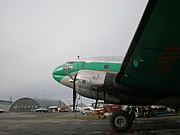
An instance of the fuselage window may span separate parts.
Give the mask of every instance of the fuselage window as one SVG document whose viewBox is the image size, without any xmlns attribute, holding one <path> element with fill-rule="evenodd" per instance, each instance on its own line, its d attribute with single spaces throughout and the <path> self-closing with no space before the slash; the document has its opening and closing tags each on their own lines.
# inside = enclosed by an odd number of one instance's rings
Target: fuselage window
<svg viewBox="0 0 180 135">
<path fill-rule="evenodd" d="M 104 65 L 104 69 L 109 69 L 109 65 Z"/>
</svg>

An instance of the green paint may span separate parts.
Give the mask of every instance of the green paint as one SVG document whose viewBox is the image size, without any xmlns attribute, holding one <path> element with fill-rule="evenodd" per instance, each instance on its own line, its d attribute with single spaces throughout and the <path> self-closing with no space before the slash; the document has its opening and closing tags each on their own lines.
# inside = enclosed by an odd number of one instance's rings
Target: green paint
<svg viewBox="0 0 180 135">
<path fill-rule="evenodd" d="M 66 74 L 63 69 L 63 66 L 59 66 L 57 67 L 56 67 L 53 71 L 52 75 L 54 79 L 58 82 L 60 82 L 61 79 L 65 76 L 66 76 Z"/>
<path fill-rule="evenodd" d="M 137 59 L 133 60 L 133 65 L 137 68 L 139 64 L 139 60 L 135 60 Z"/>
<path fill-rule="evenodd" d="M 166 0 L 158 0 L 156 5 L 148 22 L 133 54 L 127 68 L 124 73 L 119 83 L 144 91 L 144 90 L 148 93 L 161 94 L 161 95 L 165 94 L 166 96 L 169 92 L 180 95 L 180 84 L 179 86 L 180 80 L 179 78 L 180 74 L 180 7 L 179 9 L 180 1 L 178 0 L 172 0 L 174 1 Z M 142 60 L 144 61 L 137 61 L 137 57 Z"/>
<path fill-rule="evenodd" d="M 121 64 L 120 63 L 104 62 L 93 62 L 77 61 L 70 61 L 72 62 L 68 62 L 55 68 L 52 74 L 53 78 L 57 81 L 60 82 L 62 78 L 66 76 L 68 71 L 68 74 L 70 74 L 74 72 L 78 72 L 80 70 L 96 70 L 112 72 L 118 72 L 121 66 Z M 66 67 L 68 70 L 66 71 L 62 68 Z"/>
</svg>

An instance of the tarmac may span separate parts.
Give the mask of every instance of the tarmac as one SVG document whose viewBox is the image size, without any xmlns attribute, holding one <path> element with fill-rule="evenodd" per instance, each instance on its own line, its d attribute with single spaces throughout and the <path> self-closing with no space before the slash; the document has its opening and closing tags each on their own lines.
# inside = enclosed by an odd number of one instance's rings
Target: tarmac
<svg viewBox="0 0 180 135">
<path fill-rule="evenodd" d="M 125 133 L 117 133 L 112 130 L 109 126 L 108 121 L 108 119 L 99 118 L 96 116 L 90 117 L 84 116 L 80 116 L 83 114 L 77 114 L 76 116 L 76 120 L 74 114 L 70 113 L 66 112 L 68 113 L 4 113 L 0 114 L 0 135 L 104 135 L 108 134 L 119 135 L 139 135 L 137 134 L 144 135 L 165 135 L 163 134 L 172 135 L 179 135 L 180 133 L 180 116 L 161 117 L 141 118 L 137 118 L 135 122 L 129 130 Z"/>
</svg>

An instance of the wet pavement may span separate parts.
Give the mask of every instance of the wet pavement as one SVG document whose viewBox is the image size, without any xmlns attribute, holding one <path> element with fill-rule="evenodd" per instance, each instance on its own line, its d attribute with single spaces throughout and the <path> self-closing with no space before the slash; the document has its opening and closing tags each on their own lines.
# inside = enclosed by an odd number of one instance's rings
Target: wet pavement
<svg viewBox="0 0 180 135">
<path fill-rule="evenodd" d="M 108 119 L 92 119 L 94 120 L 86 119 L 75 119 L 70 117 L 70 119 L 68 118 L 59 119 L 59 116 L 64 116 L 62 115 L 71 116 L 73 115 L 70 113 L 49 113 L 45 114 L 29 113 L 8 113 L 6 114 L 0 114 L 0 135 L 104 135 L 108 134 L 121 135 L 127 135 L 125 134 L 132 135 L 138 134 L 147 135 L 162 135 L 166 134 L 171 135 L 173 134 L 178 135 L 180 134 L 180 116 L 162 117 L 142 118 L 138 118 L 136 121 L 128 131 L 127 133 L 116 133 L 110 128 L 108 123 Z"/>
</svg>

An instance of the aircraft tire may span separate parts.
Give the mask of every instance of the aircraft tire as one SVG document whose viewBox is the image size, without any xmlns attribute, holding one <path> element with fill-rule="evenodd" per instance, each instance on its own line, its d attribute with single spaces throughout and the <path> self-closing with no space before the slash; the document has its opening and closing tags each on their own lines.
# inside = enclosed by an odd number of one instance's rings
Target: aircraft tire
<svg viewBox="0 0 180 135">
<path fill-rule="evenodd" d="M 131 126 L 132 124 L 132 120 L 130 116 L 127 112 L 123 111 L 119 111 L 121 112 L 114 112 L 110 118 L 109 121 L 110 126 L 114 131 L 119 132 L 124 132 L 128 130 Z"/>
</svg>

